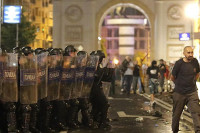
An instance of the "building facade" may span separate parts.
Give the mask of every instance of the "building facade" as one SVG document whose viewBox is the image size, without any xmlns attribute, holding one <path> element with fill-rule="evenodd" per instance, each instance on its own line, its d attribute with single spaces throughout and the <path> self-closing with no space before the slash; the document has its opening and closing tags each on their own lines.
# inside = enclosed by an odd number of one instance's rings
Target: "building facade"
<svg viewBox="0 0 200 133">
<path fill-rule="evenodd" d="M 182 50 L 184 46 L 192 44 L 196 47 L 197 44 L 193 44 L 191 40 L 187 41 L 179 41 L 179 33 L 190 32 L 194 31 L 193 21 L 184 15 L 184 10 L 187 5 L 192 3 L 196 3 L 198 1 L 196 0 L 145 0 L 106 0 L 107 1 L 97 0 L 54 0 L 53 5 L 54 14 L 54 18 L 53 37 L 54 37 L 53 44 L 54 47 L 61 47 L 63 48 L 67 45 L 72 44 L 78 47 L 83 46 L 84 50 L 89 51 L 95 50 L 101 48 L 100 42 L 97 37 L 101 37 L 102 25 L 103 22 L 108 13 L 114 9 L 120 6 L 128 6 L 136 9 L 140 11 L 148 19 L 149 25 L 149 33 L 151 37 L 150 44 L 151 44 L 150 51 L 150 58 L 155 59 L 176 60 L 182 57 Z"/>
</svg>

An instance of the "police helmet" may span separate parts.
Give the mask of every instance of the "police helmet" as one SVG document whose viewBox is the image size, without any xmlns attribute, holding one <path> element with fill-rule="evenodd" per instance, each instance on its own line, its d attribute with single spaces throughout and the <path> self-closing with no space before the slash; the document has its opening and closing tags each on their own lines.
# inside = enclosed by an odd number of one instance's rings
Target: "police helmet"
<svg viewBox="0 0 200 133">
<path fill-rule="evenodd" d="M 62 54 L 58 48 L 56 48 L 52 49 L 49 53 L 49 55 L 57 55 Z"/>
<path fill-rule="evenodd" d="M 22 48 L 22 53 L 26 56 L 27 56 L 33 52 L 31 48 L 32 47 L 26 46 Z"/>
<path fill-rule="evenodd" d="M 14 47 L 13 49 L 13 53 L 18 54 L 20 54 L 22 51 L 21 47 Z"/>
<path fill-rule="evenodd" d="M 105 58 L 105 55 L 102 50 L 97 50 L 96 55 L 99 56 L 99 62 L 102 62 L 103 58 Z"/>
<path fill-rule="evenodd" d="M 96 55 L 96 51 L 93 51 L 89 54 L 92 55 Z"/>
<path fill-rule="evenodd" d="M 87 52 L 85 51 L 79 51 L 77 54 L 77 56 L 86 56 L 87 54 Z"/>
<path fill-rule="evenodd" d="M 36 48 L 34 51 L 36 55 L 40 54 L 44 52 L 45 52 L 47 51 L 43 48 Z"/>
<path fill-rule="evenodd" d="M 65 47 L 64 53 L 69 54 L 71 52 L 76 52 L 77 51 L 74 47 L 73 45 L 67 45 L 69 46 Z"/>
<path fill-rule="evenodd" d="M 50 52 L 53 48 L 51 47 L 46 50 L 46 51 Z"/>
</svg>

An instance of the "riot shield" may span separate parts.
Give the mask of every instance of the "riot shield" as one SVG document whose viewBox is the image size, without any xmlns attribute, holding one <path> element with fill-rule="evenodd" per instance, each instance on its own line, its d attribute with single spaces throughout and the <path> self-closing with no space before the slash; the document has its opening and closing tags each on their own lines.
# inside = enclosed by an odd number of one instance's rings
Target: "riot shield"
<svg viewBox="0 0 200 133">
<path fill-rule="evenodd" d="M 49 55 L 48 58 L 48 83 L 47 100 L 50 101 L 51 101 L 59 99 L 60 86 L 61 64 L 62 59 L 61 55 Z"/>
<path fill-rule="evenodd" d="M 81 92 L 83 84 L 84 74 L 87 61 L 87 56 L 77 56 L 76 59 L 76 64 L 75 79 L 75 87 L 72 92 L 71 98 L 77 98 L 81 97 Z"/>
<path fill-rule="evenodd" d="M 42 99 L 46 97 L 47 97 L 47 71 L 48 73 L 47 59 L 48 53 L 46 52 L 44 53 L 40 53 L 42 54 L 37 55 L 37 69 L 38 75 L 37 73 L 37 78 L 38 86 L 37 84 L 38 90 L 38 100 Z"/>
<path fill-rule="evenodd" d="M 96 56 L 92 55 L 88 57 L 85 71 L 84 76 L 83 86 L 82 88 L 81 97 L 83 97 L 88 98 L 91 90 L 94 79 L 94 75 L 98 64 L 98 60 L 99 60 L 98 56 Z"/>
<path fill-rule="evenodd" d="M 58 99 L 63 100 L 68 100 L 70 98 L 72 90 L 74 90 L 75 86 L 75 60 L 74 62 L 75 58 L 74 57 L 66 56 L 63 57 L 62 72 L 61 77 L 60 92 L 60 98 Z"/>
<path fill-rule="evenodd" d="M 38 98 L 37 81 L 37 56 L 33 55 L 34 54 L 30 54 L 27 56 L 21 56 L 19 61 L 20 67 L 20 103 L 23 104 L 32 104 L 37 103 Z"/>
<path fill-rule="evenodd" d="M 17 77 L 18 69 L 18 55 L 16 54 L 11 53 L 7 53 L 6 57 L 5 55 L 5 60 L 4 60 L 5 62 L 3 64 L 3 74 L 2 87 L 1 85 L 2 89 L 2 100 L 5 102 L 17 102 L 18 100 L 18 85 L 17 81 L 18 81 Z"/>
</svg>

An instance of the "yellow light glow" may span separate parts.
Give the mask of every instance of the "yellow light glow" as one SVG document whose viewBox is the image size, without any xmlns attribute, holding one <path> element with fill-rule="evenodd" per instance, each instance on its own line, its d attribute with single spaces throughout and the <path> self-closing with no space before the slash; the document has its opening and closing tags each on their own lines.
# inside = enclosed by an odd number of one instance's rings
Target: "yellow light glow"
<svg viewBox="0 0 200 133">
<path fill-rule="evenodd" d="M 114 65 L 115 63 L 116 65 L 120 62 L 119 61 L 118 59 L 114 59 L 113 63 L 114 61 Z"/>
<path fill-rule="evenodd" d="M 190 4 L 186 6 L 185 11 L 185 15 L 190 18 L 197 18 L 199 15 L 199 10 L 198 3 L 192 3 L 194 4 Z"/>
</svg>

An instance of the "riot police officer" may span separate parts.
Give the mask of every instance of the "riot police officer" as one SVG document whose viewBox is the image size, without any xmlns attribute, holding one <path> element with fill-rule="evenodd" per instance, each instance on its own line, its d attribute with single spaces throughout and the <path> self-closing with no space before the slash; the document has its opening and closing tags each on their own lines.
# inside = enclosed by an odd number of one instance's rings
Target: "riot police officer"
<svg viewBox="0 0 200 133">
<path fill-rule="evenodd" d="M 82 93 L 82 91 L 86 91 L 90 91 L 89 85 L 85 90 L 82 88 L 85 87 L 84 81 L 87 81 L 83 79 L 87 78 L 86 77 L 86 74 L 89 75 L 86 71 L 87 70 L 89 70 L 85 68 L 87 67 L 88 69 L 87 65 L 87 59 L 89 59 L 87 53 L 84 51 L 79 51 L 77 54 L 77 64 L 76 73 L 78 73 L 74 75 L 76 75 L 76 86 L 78 87 L 76 91 L 78 91 L 75 93 L 79 93 L 80 91 L 80 95 L 78 95 L 78 100 L 79 104 L 78 105 L 78 109 L 76 115 L 76 121 L 78 121 L 78 113 L 80 110 L 82 115 L 82 119 L 81 123 L 83 126 L 90 127 L 92 126 L 92 119 L 90 118 L 89 109 L 89 101 L 87 96 Z M 90 68 L 90 75 L 92 72 Z M 92 81 L 90 78 L 90 82 L 92 82 Z M 91 79 L 91 75 L 90 76 Z"/>
<path fill-rule="evenodd" d="M 91 90 L 90 97 L 90 101 L 92 105 L 92 109 L 91 114 L 93 118 L 93 120 L 97 125 L 100 128 L 110 128 L 110 126 L 107 122 L 107 114 L 109 106 L 108 100 L 105 95 L 103 91 L 102 85 L 102 81 L 110 81 L 112 78 L 113 71 L 105 66 L 108 66 L 104 64 L 102 66 L 102 62 L 105 57 L 105 54 L 100 50 L 99 50 L 95 52 L 90 53 L 93 55 L 95 54 L 96 55 L 99 57 L 99 60 L 96 72 L 95 73 L 95 77 L 93 85 Z"/>
<path fill-rule="evenodd" d="M 3 128 L 3 132 L 18 132 L 17 128 L 16 113 L 16 104 L 18 100 L 18 85 L 17 81 L 18 65 L 18 61 L 17 54 L 10 53 L 6 53 L 6 51 L 5 50 L 1 50 L 0 57 L 0 64 L 1 74 L 0 79 L 1 77 L 0 86 L 0 97 L 2 105 L 3 112 L 0 114 L 2 115 L 1 117 L 2 121 L 1 126 Z"/>
<path fill-rule="evenodd" d="M 60 71 L 61 63 L 61 54 L 59 50 L 60 49 L 55 48 L 50 51 L 48 57 L 48 89 L 47 94 L 46 109 L 44 125 L 44 132 L 49 132 L 47 133 L 54 132 L 55 132 L 56 129 L 54 121 L 55 120 L 54 105 L 56 101 L 57 100 L 59 99 L 60 83 L 60 79 L 61 69 Z"/>
<path fill-rule="evenodd" d="M 70 89 L 72 89 L 70 99 L 68 100 L 66 100 L 66 104 L 70 106 L 68 107 L 67 112 L 66 119 L 67 125 L 70 126 L 68 127 L 73 129 L 75 128 L 79 128 L 79 126 L 76 120 L 77 113 L 78 111 L 78 107 L 79 101 L 76 99 L 78 98 L 73 95 L 73 89 L 75 88 L 74 86 Z M 74 71 L 76 66 L 75 59 L 77 50 L 75 49 L 73 45 L 69 45 L 65 48 L 63 56 L 64 54 L 64 56 L 68 56 L 72 57 L 71 61 L 71 65 L 72 65 L 74 69 L 72 70 Z M 74 78 L 72 78 L 71 82 L 74 83 L 75 86 L 75 78 L 75 74 L 72 74 L 72 75 Z"/>
<path fill-rule="evenodd" d="M 36 120 L 32 122 L 32 126 L 35 127 L 41 131 L 43 131 L 43 127 L 45 112 L 45 104 L 47 96 L 47 75 L 48 67 L 47 60 L 48 52 L 43 48 L 37 48 L 34 50 L 37 60 L 37 78 L 38 82 L 37 86 L 38 92 L 38 100 L 37 107 L 35 104 L 35 108 L 36 107 L 34 112 L 32 112 L 32 118 L 33 116 Z"/>
<path fill-rule="evenodd" d="M 20 58 L 19 62 L 20 66 L 20 95 L 21 113 L 22 113 L 20 126 L 21 130 L 20 132 L 24 133 L 31 132 L 39 132 L 36 127 L 36 119 L 37 121 L 36 113 L 38 109 L 37 104 L 38 99 L 37 94 L 37 79 L 36 58 L 33 54 L 33 50 L 28 46 L 22 48 L 22 52 L 23 54 Z"/>
</svg>

